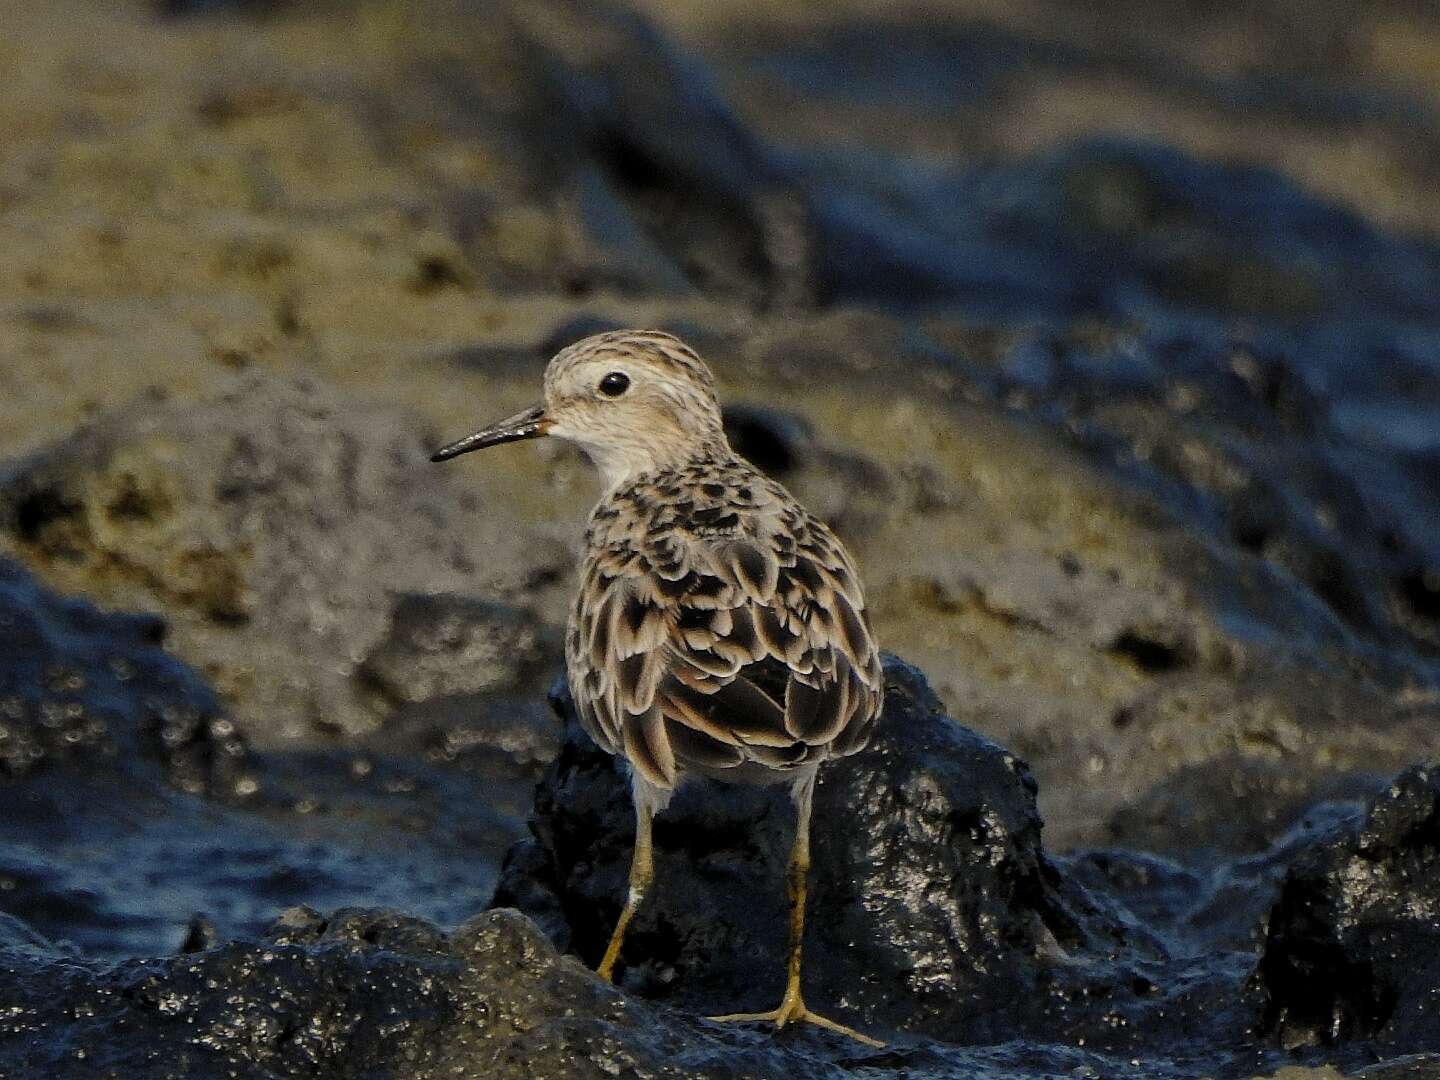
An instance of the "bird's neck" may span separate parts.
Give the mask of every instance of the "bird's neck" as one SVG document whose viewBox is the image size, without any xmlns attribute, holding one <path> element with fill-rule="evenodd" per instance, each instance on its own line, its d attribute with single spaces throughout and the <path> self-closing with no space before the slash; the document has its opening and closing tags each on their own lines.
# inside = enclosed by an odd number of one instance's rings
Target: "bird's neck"
<svg viewBox="0 0 1440 1080">
<path fill-rule="evenodd" d="M 689 443 L 673 449 L 644 446 L 585 446 L 585 450 L 599 472 L 604 497 L 643 474 L 680 469 L 695 463 L 729 462 L 736 456 L 722 437 Z"/>
</svg>

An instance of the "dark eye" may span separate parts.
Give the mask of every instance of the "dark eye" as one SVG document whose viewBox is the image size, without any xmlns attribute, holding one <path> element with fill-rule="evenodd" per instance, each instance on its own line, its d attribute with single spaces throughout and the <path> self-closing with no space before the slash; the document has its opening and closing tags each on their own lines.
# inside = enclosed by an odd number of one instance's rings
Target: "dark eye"
<svg viewBox="0 0 1440 1080">
<path fill-rule="evenodd" d="M 599 389 L 602 394 L 613 398 L 622 395 L 630 387 L 630 378 L 623 372 L 616 371 L 606 374 L 599 383 Z"/>
</svg>

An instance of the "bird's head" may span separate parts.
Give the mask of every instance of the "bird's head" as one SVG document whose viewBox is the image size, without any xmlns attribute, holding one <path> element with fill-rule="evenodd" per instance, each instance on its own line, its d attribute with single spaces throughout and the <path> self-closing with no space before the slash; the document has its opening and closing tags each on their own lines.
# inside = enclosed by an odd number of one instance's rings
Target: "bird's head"
<svg viewBox="0 0 1440 1080">
<path fill-rule="evenodd" d="M 679 339 L 664 332 L 627 330 L 593 335 L 558 352 L 545 371 L 543 403 L 506 418 L 437 451 L 431 459 L 439 462 L 490 445 L 552 435 L 579 445 L 600 470 L 606 489 L 612 489 L 632 475 L 726 448 L 713 376 L 701 359 Z"/>
</svg>

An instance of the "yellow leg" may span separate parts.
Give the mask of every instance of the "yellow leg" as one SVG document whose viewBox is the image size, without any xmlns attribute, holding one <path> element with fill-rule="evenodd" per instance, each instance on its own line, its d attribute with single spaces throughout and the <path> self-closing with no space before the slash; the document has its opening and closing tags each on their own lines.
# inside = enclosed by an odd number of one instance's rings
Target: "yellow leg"
<svg viewBox="0 0 1440 1080">
<path fill-rule="evenodd" d="M 606 981 L 613 981 L 613 969 L 619 954 L 627 928 L 653 879 L 653 859 L 651 826 L 654 810 L 648 800 L 637 797 L 635 801 L 636 817 L 636 835 L 629 878 L 627 898 L 604 955 L 596 971 Z"/>
<path fill-rule="evenodd" d="M 803 1000 L 801 990 L 801 964 L 809 866 L 809 832 L 813 782 L 796 792 L 797 826 L 787 871 L 787 889 L 789 901 L 789 946 L 786 987 L 781 1003 L 776 1009 L 767 1012 L 729 1014 L 709 1018 L 720 1022 L 773 1022 L 779 1029 L 794 1021 L 803 1021 L 850 1037 L 866 1045 L 879 1048 L 886 1044 L 809 1010 Z"/>
</svg>

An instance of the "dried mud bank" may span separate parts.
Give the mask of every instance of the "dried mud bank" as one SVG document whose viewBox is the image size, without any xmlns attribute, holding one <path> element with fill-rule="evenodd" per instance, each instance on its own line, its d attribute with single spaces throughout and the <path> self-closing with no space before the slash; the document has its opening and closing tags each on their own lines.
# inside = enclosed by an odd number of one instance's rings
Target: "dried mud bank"
<svg viewBox="0 0 1440 1080">
<path fill-rule="evenodd" d="M 1412 6 L 1350 4 L 1299 19 L 1285 2 L 1194 14 L 1115 3 L 1113 20 L 1079 19 L 1072 5 L 813 5 L 534 3 L 112 4 L 5 5 L 0 64 L 13 73 L 0 107 L 0 656 L 0 1072 L 14 1077 L 584 1075 L 1238 1076 L 1306 1063 L 1371 1077 L 1436 1072 L 1436 758 L 1440 745 L 1440 155 L 1432 81 L 1440 24 Z M 592 329 L 639 322 L 675 329 L 715 363 L 736 445 L 840 529 L 862 564 L 891 666 L 888 728 L 876 751 L 826 778 L 809 995 L 893 1041 L 878 1055 L 807 1032 L 778 1038 L 699 1022 L 701 1011 L 770 1005 L 786 814 L 759 795 L 687 798 L 658 827 L 663 891 L 636 927 L 619 991 L 601 986 L 564 951 L 591 961 L 618 899 L 631 828 L 618 775 L 547 707 L 577 528 L 594 489 L 583 461 L 556 446 L 436 471 L 423 459 L 440 439 L 527 403 L 548 354 Z"/>
</svg>

